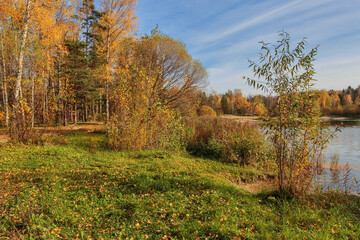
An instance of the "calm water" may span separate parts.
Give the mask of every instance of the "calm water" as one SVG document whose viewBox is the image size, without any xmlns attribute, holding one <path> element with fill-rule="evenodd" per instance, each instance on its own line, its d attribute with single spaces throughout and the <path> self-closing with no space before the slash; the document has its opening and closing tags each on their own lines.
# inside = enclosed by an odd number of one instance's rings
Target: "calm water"
<svg viewBox="0 0 360 240">
<path fill-rule="evenodd" d="M 331 140 L 327 150 L 325 152 L 326 160 L 330 161 L 333 154 L 339 154 L 339 163 L 344 164 L 350 164 L 351 169 L 351 178 L 355 177 L 360 183 L 360 119 L 358 120 L 354 120 L 342 121 L 345 126 L 341 128 L 341 132 L 337 132 L 336 135 L 337 137 Z M 355 193 L 359 191 L 359 185 L 356 185 L 351 188 Z M 325 171 L 326 178 L 330 178 L 329 171 Z M 331 127 L 332 130 L 335 130 L 335 127 Z M 355 183 L 349 183 L 350 185 Z"/>
<path fill-rule="evenodd" d="M 338 152 L 339 155 L 339 162 L 345 164 L 347 163 L 358 166 L 360 169 L 360 126 L 346 126 L 341 128 L 341 132 L 336 133 L 337 137 L 331 140 L 330 145 L 329 143 L 328 148 L 324 153 L 328 156 Z M 333 126 L 332 129 L 336 129 Z"/>
</svg>

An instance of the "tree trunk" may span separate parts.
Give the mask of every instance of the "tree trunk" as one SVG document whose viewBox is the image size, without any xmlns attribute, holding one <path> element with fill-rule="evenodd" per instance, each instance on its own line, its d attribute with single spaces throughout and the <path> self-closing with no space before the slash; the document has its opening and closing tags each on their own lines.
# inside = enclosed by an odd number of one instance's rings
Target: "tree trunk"
<svg viewBox="0 0 360 240">
<path fill-rule="evenodd" d="M 35 98 L 34 96 L 35 88 L 35 80 L 36 79 L 32 78 L 32 83 L 31 81 L 32 87 L 31 85 L 32 91 L 31 108 L 32 114 L 31 127 L 34 128 L 35 114 L 35 106 L 34 102 Z"/>
<path fill-rule="evenodd" d="M 93 99 L 91 106 L 92 112 L 92 120 L 95 120 L 95 103 Z"/>
<path fill-rule="evenodd" d="M 77 105 L 75 102 L 74 109 L 74 125 L 77 125 Z"/>
<path fill-rule="evenodd" d="M 85 101 L 85 105 L 84 103 L 85 111 L 84 118 L 84 122 L 87 122 L 88 116 L 88 107 L 86 99 Z"/>
<path fill-rule="evenodd" d="M 22 100 L 20 103 L 21 111 L 21 113 L 23 124 L 24 127 L 26 125 L 25 114 L 24 107 L 24 103 Z M 23 99 L 23 96 L 22 87 L 20 84 L 20 99 Z"/>
<path fill-rule="evenodd" d="M 15 108 L 17 108 L 16 106 L 19 100 L 20 91 L 21 85 L 22 72 L 23 68 L 23 63 L 25 48 L 27 37 L 29 25 L 30 11 L 31 4 L 31 0 L 29 0 L 27 1 L 25 17 L 24 22 L 24 31 L 23 31 L 21 43 L 19 56 L 18 73 L 15 86 L 14 92 Z"/>
<path fill-rule="evenodd" d="M 63 104 L 63 115 L 64 119 L 62 120 L 64 120 L 63 124 L 64 126 L 68 126 L 68 115 L 67 104 L 65 101 Z"/>
<path fill-rule="evenodd" d="M 43 123 L 47 123 L 46 106 L 47 93 L 46 88 L 45 77 L 43 72 L 43 77 L 42 75 L 43 81 L 43 104 L 42 102 L 43 107 L 42 105 L 43 111 L 42 110 L 43 117 Z"/>
<path fill-rule="evenodd" d="M 3 97 L 5 112 L 5 124 L 7 128 L 9 125 L 9 111 L 8 100 L 7 83 L 6 65 L 4 53 L 4 48 L 2 39 L 0 39 L 1 43 L 1 48 L 2 64 L 3 82 Z"/>
<path fill-rule="evenodd" d="M 61 91 L 62 83 L 60 76 L 58 79 L 58 97 L 59 101 L 58 103 L 59 105 L 59 109 L 61 109 L 64 111 L 58 111 L 59 119 L 59 124 L 62 120 L 63 121 L 65 125 L 65 114 L 63 102 Z"/>
<path fill-rule="evenodd" d="M 100 93 L 100 99 L 99 108 L 100 114 L 102 117 L 102 96 Z"/>
<path fill-rule="evenodd" d="M 21 83 L 23 67 L 23 62 L 24 58 L 25 48 L 27 37 L 29 25 L 30 14 L 31 0 L 28 0 L 26 6 L 25 16 L 24 23 L 24 28 L 21 41 L 19 52 L 19 58 L 18 71 L 14 89 L 13 119 L 13 127 L 11 137 L 21 141 L 23 136 L 24 136 L 24 132 L 20 133 L 19 131 L 21 131 L 18 125 L 18 119 L 19 107 L 18 105 L 19 101 L 19 97 L 21 93 Z M 22 114 L 24 112 L 22 108 L 21 110 Z M 25 120 L 23 117 L 23 121 L 25 125 L 25 121 Z M 23 130 L 25 126 L 22 127 Z"/>
<path fill-rule="evenodd" d="M 108 124 L 109 120 L 109 89 L 110 71 L 110 31 L 108 28 L 107 41 L 106 56 L 107 70 L 106 87 L 105 92 L 106 90 L 106 121 Z"/>
</svg>

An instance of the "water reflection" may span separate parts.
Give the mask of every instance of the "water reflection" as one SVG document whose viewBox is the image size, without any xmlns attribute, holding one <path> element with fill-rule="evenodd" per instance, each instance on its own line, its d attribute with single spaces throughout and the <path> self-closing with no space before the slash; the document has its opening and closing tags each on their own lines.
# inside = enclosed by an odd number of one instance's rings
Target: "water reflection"
<svg viewBox="0 0 360 240">
<path fill-rule="evenodd" d="M 360 179 L 360 119 L 343 119 L 335 121 L 334 120 L 330 121 L 331 126 L 331 130 L 335 130 L 336 126 L 341 126 L 341 132 L 337 132 L 336 135 L 337 137 L 331 140 L 325 152 L 326 161 L 329 162 L 334 154 L 338 154 L 340 164 L 349 164 L 351 171 L 351 175 L 349 180 L 348 185 L 352 185 L 355 183 L 351 181 L 355 176 L 359 183 Z M 330 180 L 330 174 L 329 169 L 326 169 L 324 173 L 323 180 Z M 356 191 L 358 186 L 358 185 L 352 190 Z M 329 186 L 331 184 L 327 183 L 325 185 Z M 324 183 L 324 181 L 321 182 Z"/>
</svg>

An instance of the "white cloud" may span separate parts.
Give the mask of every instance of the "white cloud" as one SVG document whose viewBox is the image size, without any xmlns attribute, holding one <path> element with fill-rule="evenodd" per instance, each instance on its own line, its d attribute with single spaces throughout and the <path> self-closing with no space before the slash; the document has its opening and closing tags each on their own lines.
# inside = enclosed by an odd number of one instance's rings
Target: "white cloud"
<svg viewBox="0 0 360 240">
<path fill-rule="evenodd" d="M 252 18 L 246 19 L 242 19 L 237 23 L 226 28 L 219 27 L 217 31 L 208 31 L 201 36 L 197 36 L 198 38 L 199 44 L 208 44 L 213 43 L 220 40 L 247 29 L 251 27 L 254 27 L 260 24 L 275 20 L 285 16 L 290 16 L 294 17 L 294 14 L 298 12 L 316 8 L 330 1 L 331 0 L 319 0 L 315 1 L 303 0 L 297 0 L 290 2 L 269 10 L 263 10 L 263 14 L 256 16 L 255 14 Z"/>
</svg>

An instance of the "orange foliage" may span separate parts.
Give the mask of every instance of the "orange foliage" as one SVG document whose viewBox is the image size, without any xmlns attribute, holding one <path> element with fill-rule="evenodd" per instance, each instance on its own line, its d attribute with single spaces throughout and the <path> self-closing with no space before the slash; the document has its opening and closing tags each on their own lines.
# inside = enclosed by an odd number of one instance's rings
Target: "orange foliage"
<svg viewBox="0 0 360 240">
<path fill-rule="evenodd" d="M 353 104 L 353 102 L 350 94 L 347 94 L 344 96 L 343 103 L 344 106 Z"/>
</svg>

